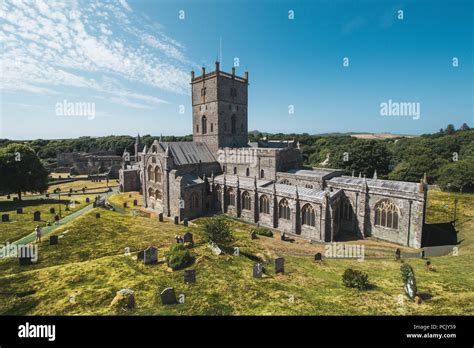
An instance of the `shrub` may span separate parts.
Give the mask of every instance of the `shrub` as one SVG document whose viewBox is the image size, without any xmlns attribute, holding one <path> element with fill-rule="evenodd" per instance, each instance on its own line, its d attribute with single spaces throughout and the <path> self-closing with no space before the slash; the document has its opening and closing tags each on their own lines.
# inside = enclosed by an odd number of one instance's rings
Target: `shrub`
<svg viewBox="0 0 474 348">
<path fill-rule="evenodd" d="M 207 243 L 212 241 L 220 247 L 224 248 L 229 246 L 233 241 L 233 237 L 232 232 L 229 225 L 227 217 L 223 215 L 220 215 L 209 218 L 204 225 L 203 232 L 203 236 Z"/>
<path fill-rule="evenodd" d="M 364 290 L 368 288 L 369 283 L 368 282 L 368 276 L 366 273 L 349 268 L 345 270 L 345 271 L 342 278 L 343 282 L 344 285 L 349 288 L 356 288 L 360 290 Z"/>
<path fill-rule="evenodd" d="M 174 270 L 178 270 L 186 267 L 192 263 L 193 259 L 188 251 L 183 244 L 174 244 L 170 249 L 167 255 L 167 262 L 169 266 Z"/>
<path fill-rule="evenodd" d="M 269 237 L 273 237 L 273 232 L 270 230 L 266 228 L 262 227 L 259 227 L 252 229 L 252 232 L 254 232 L 258 235 L 261 235 Z"/>
<path fill-rule="evenodd" d="M 414 299 L 417 294 L 416 278 L 412 267 L 409 264 L 403 263 L 400 268 L 405 291 L 407 295 L 410 299 Z"/>
</svg>

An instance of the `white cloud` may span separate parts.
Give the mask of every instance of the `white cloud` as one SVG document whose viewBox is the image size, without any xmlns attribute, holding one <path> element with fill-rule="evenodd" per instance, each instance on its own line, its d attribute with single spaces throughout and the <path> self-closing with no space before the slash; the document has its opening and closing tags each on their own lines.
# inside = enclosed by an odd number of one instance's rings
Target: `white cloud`
<svg viewBox="0 0 474 348">
<path fill-rule="evenodd" d="M 185 57 L 182 45 L 159 31 L 154 31 L 152 36 L 146 31 L 155 24 L 141 23 L 146 21 L 135 14 L 125 0 L 118 2 L 77 2 L 54 0 L 50 1 L 36 0 L 34 2 L 4 1 L 0 8 L 0 17 L 3 23 L 0 27 L 0 42 L 4 48 L 1 59 L 2 78 L 0 86 L 3 90 L 45 94 L 61 93 L 63 87 L 80 88 L 83 92 L 102 93 L 103 97 L 130 107 L 146 108 L 156 106 L 167 101 L 156 96 L 160 90 L 183 94 L 188 94 L 188 74 L 183 67 L 189 63 Z M 146 95 L 133 91 L 136 85 L 149 86 L 154 95 Z"/>
</svg>

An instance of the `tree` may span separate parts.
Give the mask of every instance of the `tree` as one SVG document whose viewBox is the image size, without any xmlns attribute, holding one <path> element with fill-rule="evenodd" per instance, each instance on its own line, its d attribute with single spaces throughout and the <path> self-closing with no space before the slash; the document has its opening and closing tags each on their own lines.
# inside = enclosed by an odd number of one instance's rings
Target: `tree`
<svg viewBox="0 0 474 348">
<path fill-rule="evenodd" d="M 228 223 L 228 218 L 224 215 L 220 215 L 213 217 L 209 218 L 206 222 L 203 229 L 204 239 L 208 242 L 214 242 L 220 247 L 224 248 L 229 246 L 233 241 L 233 237 L 232 232 Z"/>
<path fill-rule="evenodd" d="M 0 191 L 8 193 L 17 193 L 20 201 L 22 192 L 40 192 L 45 191 L 48 187 L 48 173 L 38 157 L 31 147 L 21 144 L 12 144 L 0 149 Z"/>
<path fill-rule="evenodd" d="M 463 123 L 460 128 L 461 132 L 462 131 L 470 130 L 470 127 L 465 123 Z"/>
<path fill-rule="evenodd" d="M 464 189 L 474 189 L 474 158 L 469 158 L 466 160 L 462 160 L 450 163 L 444 166 L 440 169 L 439 174 L 438 182 L 443 189 L 456 189 L 460 191 L 458 192 L 463 192 Z"/>
<path fill-rule="evenodd" d="M 455 129 L 454 125 L 450 124 L 449 123 L 445 130 L 445 134 L 451 135 L 455 133 Z"/>
</svg>

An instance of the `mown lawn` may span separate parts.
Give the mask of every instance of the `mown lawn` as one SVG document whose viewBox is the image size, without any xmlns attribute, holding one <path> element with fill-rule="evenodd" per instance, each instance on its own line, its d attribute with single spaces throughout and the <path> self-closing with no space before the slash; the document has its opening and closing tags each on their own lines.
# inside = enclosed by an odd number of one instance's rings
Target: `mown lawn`
<svg viewBox="0 0 474 348">
<path fill-rule="evenodd" d="M 321 264 L 315 263 L 311 257 L 289 256 L 284 253 L 296 251 L 314 252 L 323 246 L 297 242 L 290 246 L 276 238 L 260 237 L 256 241 L 249 238 L 251 226 L 235 221 L 231 222 L 236 239 L 235 246 L 240 248 L 240 255 L 214 255 L 200 238 L 203 219 L 195 220 L 193 225 L 187 228 L 168 221 L 160 223 L 156 217 L 149 218 L 96 209 L 59 228 L 53 233 L 60 235 L 59 245 L 49 246 L 47 242 L 40 243 L 39 264 L 20 267 L 16 259 L 0 259 L 0 314 L 9 315 L 252 315 L 447 315 L 474 315 L 474 286 L 473 257 L 469 251 L 473 237 L 472 221 L 467 220 L 474 209 L 473 199 L 471 195 L 460 204 L 460 216 L 468 222 L 459 225 L 460 235 L 465 239 L 460 246 L 459 256 L 448 256 L 430 259 L 437 271 L 427 271 L 424 259 L 407 259 L 414 268 L 420 293 L 424 300 L 422 304 L 416 305 L 404 296 L 400 273 L 400 263 L 393 260 L 326 260 Z M 175 234 L 184 234 L 187 229 L 194 233 L 195 245 L 190 251 L 196 260 L 190 268 L 196 269 L 197 283 L 189 285 L 183 283 L 183 271 L 170 272 L 162 258 L 174 241 Z M 343 287 L 340 276 L 348 266 L 367 272 L 373 289 L 360 291 Z M 137 308 L 130 311 L 114 312 L 109 306 L 116 292 L 123 288 L 132 288 L 135 292 Z M 146 266 L 135 259 L 136 252 L 150 245 L 158 247 L 160 264 Z M 184 294 L 185 303 L 164 307 L 160 301 L 159 292 L 169 286 L 175 288 L 177 295 Z M 266 272 L 263 279 L 252 279 L 252 267 L 256 259 L 264 262 Z M 274 275 L 273 260 L 275 256 L 285 256 L 285 274 Z M 431 205 L 436 205 L 436 200 L 449 199 L 450 194 L 438 194 L 430 203 L 430 218 L 436 218 Z M 111 198 L 118 204 L 134 199 L 124 193 Z M 132 252 L 132 257 L 123 254 L 127 246 Z M 101 219 L 95 219 L 95 213 L 101 211 Z"/>
</svg>

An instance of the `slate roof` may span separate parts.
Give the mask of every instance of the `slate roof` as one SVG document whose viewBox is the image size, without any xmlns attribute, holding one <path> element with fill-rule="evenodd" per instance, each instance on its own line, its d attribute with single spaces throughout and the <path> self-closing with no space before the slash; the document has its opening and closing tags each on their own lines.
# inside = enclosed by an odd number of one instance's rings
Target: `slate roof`
<svg viewBox="0 0 474 348">
<path fill-rule="evenodd" d="M 176 165 L 196 164 L 200 162 L 203 163 L 208 163 L 217 162 L 214 156 L 205 143 L 199 142 L 159 142 L 158 144 L 162 147 L 164 151 L 168 147 Z"/>
<path fill-rule="evenodd" d="M 244 188 L 254 188 L 254 177 L 239 176 L 239 185 Z M 230 185 L 231 186 L 236 186 L 237 182 L 237 176 L 235 175 L 226 175 L 226 184 Z M 272 182 L 271 180 L 257 179 L 257 187 L 263 187 L 271 183 Z M 223 184 L 223 181 L 224 175 L 219 175 L 215 177 L 215 183 L 219 184 Z"/>
<path fill-rule="evenodd" d="M 419 183 L 397 181 L 389 180 L 371 179 L 367 178 L 367 184 L 369 188 L 376 188 L 407 192 L 414 193 L 419 192 Z M 360 178 L 344 176 L 332 178 L 327 182 L 331 183 L 335 183 L 351 185 L 362 185 L 364 179 Z"/>
<path fill-rule="evenodd" d="M 335 169 L 325 168 L 316 168 L 312 170 L 298 169 L 293 169 L 283 173 L 287 173 L 296 175 L 301 176 L 306 176 L 311 177 L 322 178 L 321 179 L 328 175 L 335 173 L 338 174 L 338 173 L 342 173 L 343 171 Z"/>
<path fill-rule="evenodd" d="M 182 180 L 185 184 L 186 186 L 190 186 L 204 183 L 204 180 L 200 178 L 197 176 L 189 174 L 186 174 L 182 176 Z"/>
</svg>

